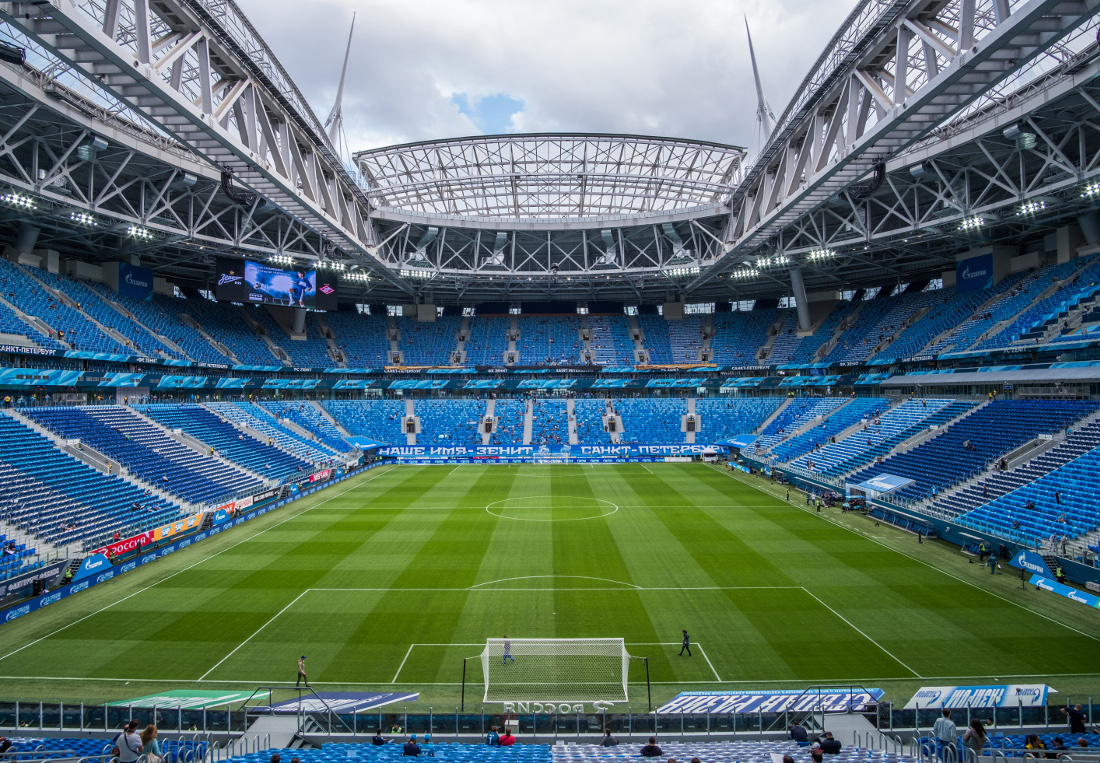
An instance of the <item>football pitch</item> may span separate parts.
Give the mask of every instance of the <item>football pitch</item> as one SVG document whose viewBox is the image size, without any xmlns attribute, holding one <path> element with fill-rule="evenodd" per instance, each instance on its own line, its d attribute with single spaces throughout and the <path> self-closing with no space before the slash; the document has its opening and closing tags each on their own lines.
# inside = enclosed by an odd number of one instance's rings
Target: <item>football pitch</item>
<svg viewBox="0 0 1100 763">
<path fill-rule="evenodd" d="M 781 488 L 699 464 L 625 465 L 410 466 L 377 468 L 124 576 L 0 628 L 0 697 L 100 701 L 184 688 L 241 688 L 294 683 L 297 658 L 305 653 L 310 680 L 316 689 L 419 691 L 421 705 L 457 705 L 463 658 L 479 655 L 487 637 L 538 638 L 622 637 L 631 655 L 648 657 L 655 704 L 685 689 L 798 688 L 810 684 L 853 682 L 887 689 L 889 698 L 903 703 L 919 685 L 1047 682 L 1064 693 L 1083 693 L 1100 675 L 1100 616 L 1092 610 L 1021 586 L 1013 569 L 995 577 L 943 543 L 918 544 L 913 537 L 831 509 L 818 514 L 782 499 Z M 645 709 L 644 668 L 635 661 L 630 674 L 632 707 Z M 482 699 L 480 661 L 470 663 L 466 701 Z M 679 656 L 681 630 L 691 633 L 693 656 Z"/>
</svg>

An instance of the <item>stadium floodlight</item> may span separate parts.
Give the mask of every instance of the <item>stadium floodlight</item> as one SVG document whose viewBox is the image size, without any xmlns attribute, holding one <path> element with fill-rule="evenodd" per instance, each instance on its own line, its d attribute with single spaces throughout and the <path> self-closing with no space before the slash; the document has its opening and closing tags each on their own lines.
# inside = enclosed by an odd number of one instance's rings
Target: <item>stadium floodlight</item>
<svg viewBox="0 0 1100 763">
<path fill-rule="evenodd" d="M 81 211 L 71 211 L 69 215 L 70 221 L 82 225 L 90 227 L 98 227 L 98 222 L 94 216 Z"/>
<path fill-rule="evenodd" d="M 294 265 L 294 258 L 284 254 L 276 254 L 269 257 L 268 261 L 275 264 L 286 265 Z"/>
<path fill-rule="evenodd" d="M 760 270 L 756 268 L 742 267 L 733 271 L 732 271 L 730 275 L 735 278 L 744 279 L 757 277 L 760 274 Z"/>
<path fill-rule="evenodd" d="M 15 192 L 11 192 L 0 197 L 0 201 L 11 206 L 24 209 L 34 209 L 36 206 L 35 202 L 31 197 Z"/>
<path fill-rule="evenodd" d="M 960 222 L 958 230 L 962 231 L 970 231 L 980 229 L 985 223 L 985 216 L 977 215 L 965 218 Z"/>
<path fill-rule="evenodd" d="M 340 274 L 340 277 L 346 280 L 361 282 L 366 282 L 371 280 L 370 276 L 366 273 L 362 272 L 346 272 Z"/>
<path fill-rule="evenodd" d="M 1034 215 L 1047 209 L 1054 201 L 1046 197 L 1038 197 L 1020 205 L 1015 212 L 1016 217 L 1024 217 Z"/>
<path fill-rule="evenodd" d="M 700 270 L 699 266 L 686 266 L 682 267 L 676 267 L 666 268 L 662 271 L 666 277 L 673 278 L 691 277 L 699 274 Z"/>
<path fill-rule="evenodd" d="M 1095 198 L 1100 196 L 1100 182 L 1093 182 L 1086 186 L 1082 193 L 1082 198 Z"/>
<path fill-rule="evenodd" d="M 836 254 L 833 250 L 826 248 L 813 250 L 809 254 L 809 260 L 816 261 L 827 259 L 832 257 Z"/>
<path fill-rule="evenodd" d="M 436 271 L 416 269 L 403 269 L 399 271 L 400 277 L 403 278 L 417 280 L 431 280 L 435 278 L 437 274 Z"/>
<path fill-rule="evenodd" d="M 149 230 L 143 227 L 131 224 L 126 226 L 126 233 L 128 236 L 142 240 L 151 240 L 154 234 Z"/>
<path fill-rule="evenodd" d="M 517 639 L 489 638 L 480 656 L 484 679 L 484 702 L 529 702 L 552 703 L 628 702 L 628 668 L 631 657 L 622 638 L 558 639 Z"/>
</svg>

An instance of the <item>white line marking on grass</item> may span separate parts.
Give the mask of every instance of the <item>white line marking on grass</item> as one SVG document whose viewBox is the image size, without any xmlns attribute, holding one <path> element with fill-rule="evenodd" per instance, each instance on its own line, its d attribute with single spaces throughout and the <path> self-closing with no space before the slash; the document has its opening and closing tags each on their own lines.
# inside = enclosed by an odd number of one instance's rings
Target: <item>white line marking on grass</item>
<svg viewBox="0 0 1100 763">
<path fill-rule="evenodd" d="M 532 575 L 489 581 L 469 586 L 467 590 L 471 590 L 481 587 L 498 583 L 529 579 L 562 578 L 573 578 L 593 580 L 614 583 L 635 589 L 642 590 L 641 587 L 628 583 L 611 579 L 579 575 Z"/>
<path fill-rule="evenodd" d="M 474 586 L 463 588 L 352 588 L 310 588 L 309 591 L 343 592 L 486 592 L 513 591 L 661 591 L 715 591 L 738 590 L 803 590 L 802 586 L 795 585 L 779 586 L 709 586 L 687 587 L 643 587 L 622 583 L 630 588 L 592 587 L 557 587 L 535 588 L 497 588 L 491 589 Z M 530 576 L 534 577 L 586 577 L 584 576 Z M 589 578 L 597 581 L 601 578 Z"/>
<path fill-rule="evenodd" d="M 309 588 L 303 591 L 281 610 L 262 625 L 258 629 L 231 651 L 198 679 L 201 682 L 212 672 L 265 628 L 272 622 L 285 612 L 304 595 L 309 592 Z"/>
<path fill-rule="evenodd" d="M 583 521 L 607 517 L 619 511 L 620 507 L 616 504 L 608 500 L 590 497 L 566 496 L 521 496 L 492 502 L 486 505 L 484 510 L 491 515 L 515 521 L 546 522 Z M 614 510 L 591 517 L 553 519 L 523 518 L 512 517 L 494 512 L 490 508 L 500 504 L 515 501 L 540 500 L 549 498 L 551 502 L 556 498 L 568 498 L 578 500 L 588 500 L 613 506 Z M 517 509 L 554 509 L 556 506 L 518 506 Z"/>
<path fill-rule="evenodd" d="M 716 680 L 721 684 L 722 680 L 715 670 L 713 665 L 709 659 L 701 643 L 696 642 L 695 645 L 697 646 L 707 662 L 715 676 Z"/>
<path fill-rule="evenodd" d="M 285 522 L 302 515 L 378 477 L 393 471 L 391 467 L 380 472 L 369 479 L 327 498 L 318 504 L 286 517 L 277 523 L 194 563 L 118 600 L 61 627 L 44 636 L 34 640 L 0 657 L 1 661 L 25 649 L 51 637 L 126 600 L 146 591 L 223 553 L 278 527 Z"/>
<path fill-rule="evenodd" d="M 906 557 L 955 580 L 1056 624 L 1096 641 L 1100 641 L 1100 637 L 1087 633 L 1043 613 L 1034 610 L 945 570 L 917 557 L 888 545 L 861 531 L 845 525 L 836 521 L 830 517 L 812 512 L 796 503 L 796 507 L 821 519 L 862 537 L 893 552 Z M 720 472 L 726 476 L 769 496 L 766 491 L 739 478 L 736 474 Z"/>
<path fill-rule="evenodd" d="M 646 467 L 644 463 L 639 465 L 643 466 L 641 467 L 651 474 L 655 474 L 647 467 Z"/>
<path fill-rule="evenodd" d="M 922 676 L 903 662 L 875 640 L 869 636 L 850 621 L 823 601 L 817 596 L 803 586 L 804 591 L 846 624 L 889 656 L 912 673 L 918 678 L 923 678 Z"/>
<path fill-rule="evenodd" d="M 459 469 L 462 465 L 463 464 L 458 464 L 448 474 L 448 476 L 449 476 Z"/>
<path fill-rule="evenodd" d="M 394 677 L 393 681 L 391 681 L 391 685 L 396 683 L 399 675 L 412 650 L 416 644 L 410 644 L 409 649 L 408 649 L 404 658 L 400 664 Z"/>
</svg>

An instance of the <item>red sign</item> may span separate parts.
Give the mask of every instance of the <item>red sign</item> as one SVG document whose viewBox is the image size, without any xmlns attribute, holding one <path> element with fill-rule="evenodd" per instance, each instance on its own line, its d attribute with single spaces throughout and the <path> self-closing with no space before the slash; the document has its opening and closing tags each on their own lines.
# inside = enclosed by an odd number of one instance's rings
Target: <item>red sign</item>
<svg viewBox="0 0 1100 763">
<path fill-rule="evenodd" d="M 327 479 L 331 476 L 333 470 L 324 470 L 310 476 L 309 482 L 315 482 Z"/>
<path fill-rule="evenodd" d="M 97 553 L 119 555 L 129 553 L 153 541 L 153 532 L 149 531 L 126 539 L 115 542 L 92 552 Z"/>
</svg>

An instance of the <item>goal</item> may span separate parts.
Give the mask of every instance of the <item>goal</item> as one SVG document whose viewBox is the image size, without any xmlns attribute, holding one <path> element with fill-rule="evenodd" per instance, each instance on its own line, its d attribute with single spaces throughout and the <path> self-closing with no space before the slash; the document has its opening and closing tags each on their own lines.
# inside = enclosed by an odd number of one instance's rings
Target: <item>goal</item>
<svg viewBox="0 0 1100 763">
<path fill-rule="evenodd" d="M 628 702 L 628 666 L 631 659 L 622 638 L 580 639 L 509 639 L 489 638 L 481 655 L 485 687 L 484 702 L 593 702 L 597 701 Z"/>
</svg>

